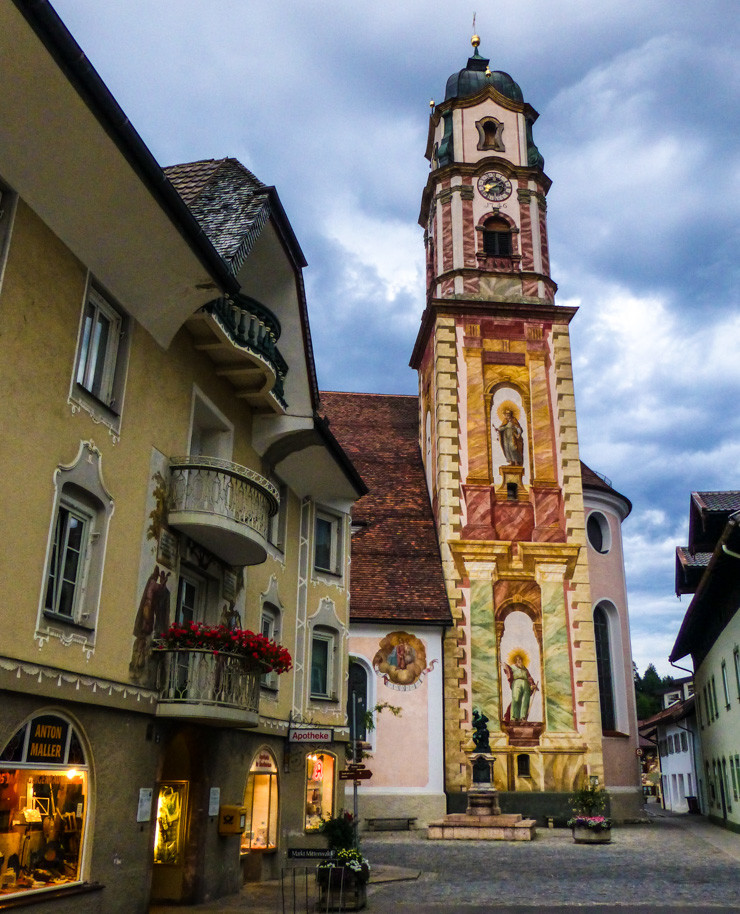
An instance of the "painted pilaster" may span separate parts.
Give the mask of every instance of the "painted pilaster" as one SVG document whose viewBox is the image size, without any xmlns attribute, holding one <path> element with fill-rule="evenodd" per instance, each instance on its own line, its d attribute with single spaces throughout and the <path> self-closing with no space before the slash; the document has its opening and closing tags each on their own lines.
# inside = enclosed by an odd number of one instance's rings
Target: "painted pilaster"
<svg viewBox="0 0 740 914">
<path fill-rule="evenodd" d="M 471 670 L 473 705 L 489 718 L 488 728 L 491 732 L 500 731 L 500 709 L 499 666 L 497 640 L 493 601 L 493 583 L 496 579 L 496 564 L 491 562 L 470 562 L 467 566 L 470 589 Z"/>
<path fill-rule="evenodd" d="M 538 564 L 535 577 L 541 591 L 543 651 L 545 687 L 545 720 L 548 732 L 569 732 L 574 730 L 573 695 L 569 649 L 569 631 L 565 599 L 565 585 L 566 565 L 548 564 Z"/>
</svg>

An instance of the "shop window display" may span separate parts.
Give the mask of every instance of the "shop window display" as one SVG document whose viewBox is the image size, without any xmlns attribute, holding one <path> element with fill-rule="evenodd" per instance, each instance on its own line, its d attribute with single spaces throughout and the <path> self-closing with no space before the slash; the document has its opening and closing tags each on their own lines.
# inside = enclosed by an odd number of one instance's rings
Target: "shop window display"
<svg viewBox="0 0 740 914">
<path fill-rule="evenodd" d="M 80 865 L 85 830 L 88 790 L 88 772 L 80 739 L 69 721 L 57 715 L 46 714 L 36 716 L 21 727 L 0 754 L 0 895 L 4 896 L 73 883 L 81 880 Z"/>
<path fill-rule="evenodd" d="M 161 782 L 158 794 L 154 849 L 154 864 L 177 865 L 183 864 L 184 844 L 184 829 L 186 818 L 187 796 L 188 783 L 184 781 Z"/>
<path fill-rule="evenodd" d="M 312 753 L 306 756 L 306 786 L 305 831 L 315 831 L 319 829 L 323 821 L 333 816 L 335 758 L 327 753 Z"/>
<path fill-rule="evenodd" d="M 275 850 L 277 846 L 278 822 L 278 785 L 277 766 L 274 758 L 268 750 L 262 749 L 257 755 L 250 769 L 248 776 L 244 802 L 247 812 L 246 827 L 241 840 L 241 853 L 253 851 L 268 851 Z"/>
</svg>

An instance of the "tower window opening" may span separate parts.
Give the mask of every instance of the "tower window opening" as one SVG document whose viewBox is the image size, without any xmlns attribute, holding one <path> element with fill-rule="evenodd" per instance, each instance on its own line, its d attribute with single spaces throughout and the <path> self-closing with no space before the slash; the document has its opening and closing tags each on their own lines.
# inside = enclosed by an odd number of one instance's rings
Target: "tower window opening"
<svg viewBox="0 0 740 914">
<path fill-rule="evenodd" d="M 517 500 L 518 494 L 518 483 L 507 483 L 507 500 Z"/>
<path fill-rule="evenodd" d="M 522 777 L 531 777 L 530 766 L 530 756 L 527 754 L 519 754 L 517 757 L 517 776 Z"/>
<path fill-rule="evenodd" d="M 483 249 L 486 256 L 497 257 L 512 257 L 512 238 L 511 231 L 507 223 L 500 219 L 492 219 L 485 224 L 483 232 Z"/>
</svg>

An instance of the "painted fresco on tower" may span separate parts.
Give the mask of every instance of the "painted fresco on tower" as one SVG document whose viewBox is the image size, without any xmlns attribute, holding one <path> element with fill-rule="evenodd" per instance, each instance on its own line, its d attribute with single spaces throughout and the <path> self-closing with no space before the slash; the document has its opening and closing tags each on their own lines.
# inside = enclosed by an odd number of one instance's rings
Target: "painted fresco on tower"
<svg viewBox="0 0 740 914">
<path fill-rule="evenodd" d="M 373 659 L 373 668 L 382 679 L 384 684 L 390 688 L 400 691 L 419 688 L 426 674 L 432 670 L 437 660 L 435 659 L 427 666 L 426 650 L 422 640 L 404 631 L 396 631 L 388 634 L 379 643 L 378 650 Z"/>
<path fill-rule="evenodd" d="M 527 614 L 521 611 L 513 611 L 506 616 L 499 648 L 499 656 L 501 660 L 501 702 L 502 722 L 509 724 L 519 724 L 543 722 L 543 710 L 541 692 L 541 674 L 540 649 L 534 630 L 533 622 Z"/>
<path fill-rule="evenodd" d="M 502 480 L 502 466 L 515 466 L 524 468 L 522 482 L 528 485 L 530 468 L 526 412 L 523 408 L 520 393 L 511 387 L 501 387 L 495 391 L 491 406 L 491 440 L 492 468 L 494 481 L 499 484 Z"/>
</svg>

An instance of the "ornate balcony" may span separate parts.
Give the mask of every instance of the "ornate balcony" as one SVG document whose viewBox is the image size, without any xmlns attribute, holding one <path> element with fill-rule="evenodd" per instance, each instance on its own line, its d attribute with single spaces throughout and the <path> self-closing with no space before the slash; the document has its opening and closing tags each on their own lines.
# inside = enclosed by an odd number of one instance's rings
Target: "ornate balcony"
<svg viewBox="0 0 740 914">
<path fill-rule="evenodd" d="M 284 397 L 284 385 L 288 367 L 277 346 L 281 331 L 279 321 L 270 310 L 248 296 L 236 294 L 216 299 L 203 307 L 190 318 L 187 325 L 194 338 L 196 348 L 206 353 L 216 365 L 218 375 L 226 378 L 233 386 L 238 396 L 257 408 L 267 409 L 278 414 L 284 413 L 287 407 Z"/>
<path fill-rule="evenodd" d="M 221 652 L 215 653 L 209 649 L 173 649 L 158 649 L 154 654 L 157 661 L 156 686 L 159 696 L 157 711 L 158 716 L 220 726 L 253 727 L 258 726 L 261 668 L 249 663 L 243 656 Z"/>
<path fill-rule="evenodd" d="M 204 456 L 171 457 L 168 502 L 168 518 L 169 524 L 206 548 L 228 564 L 238 566 L 260 564 L 267 556 L 266 541 L 270 516 L 276 513 L 279 503 L 278 491 L 269 481 L 250 469 L 228 461 Z"/>
</svg>

